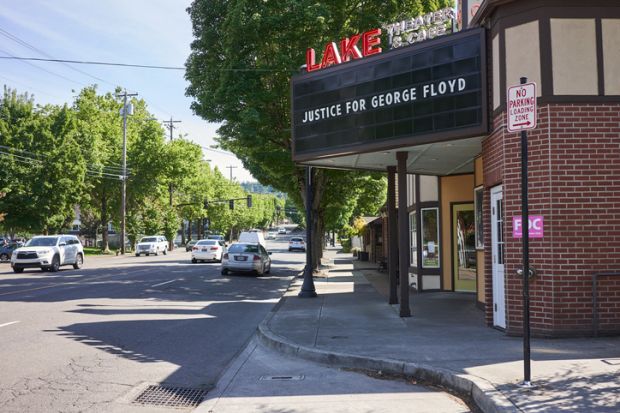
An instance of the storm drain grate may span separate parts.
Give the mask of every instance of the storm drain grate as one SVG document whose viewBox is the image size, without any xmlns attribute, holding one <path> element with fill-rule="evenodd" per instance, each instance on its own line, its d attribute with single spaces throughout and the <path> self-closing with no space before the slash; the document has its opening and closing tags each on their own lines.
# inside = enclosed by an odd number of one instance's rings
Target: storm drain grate
<svg viewBox="0 0 620 413">
<path fill-rule="evenodd" d="M 303 375 L 299 375 L 289 376 L 281 375 L 283 376 L 262 376 L 258 379 L 260 380 L 264 380 L 285 381 L 296 381 L 303 380 L 304 376 Z"/>
<path fill-rule="evenodd" d="M 141 394 L 140 393 L 132 403 L 136 404 L 180 408 L 197 407 L 203 400 L 207 393 L 207 390 L 191 388 L 177 387 L 157 385 L 149 385 Z"/>
</svg>

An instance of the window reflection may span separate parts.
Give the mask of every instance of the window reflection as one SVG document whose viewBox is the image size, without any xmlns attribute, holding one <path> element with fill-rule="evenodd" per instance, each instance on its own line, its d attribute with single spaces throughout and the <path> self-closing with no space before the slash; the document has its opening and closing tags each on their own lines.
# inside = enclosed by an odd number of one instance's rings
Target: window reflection
<svg viewBox="0 0 620 413">
<path fill-rule="evenodd" d="M 422 235 L 422 266 L 425 268 L 438 268 L 440 260 L 439 245 L 438 214 L 438 208 L 425 208 L 421 210 L 422 221 L 421 219 Z"/>
</svg>

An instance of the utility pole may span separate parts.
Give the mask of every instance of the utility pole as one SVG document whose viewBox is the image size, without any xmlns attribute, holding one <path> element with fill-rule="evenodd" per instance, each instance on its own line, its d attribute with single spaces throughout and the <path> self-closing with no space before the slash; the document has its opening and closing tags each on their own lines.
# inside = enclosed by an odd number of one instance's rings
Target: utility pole
<svg viewBox="0 0 620 413">
<path fill-rule="evenodd" d="M 230 174 L 230 181 L 232 182 L 233 179 L 232 170 L 238 167 L 236 166 L 234 166 L 231 165 L 226 167 L 228 170 L 229 168 Z"/>
<path fill-rule="evenodd" d="M 172 115 L 170 119 L 171 120 L 163 121 L 161 122 L 167 125 L 164 126 L 167 128 L 168 128 L 169 132 L 170 141 L 174 140 L 173 139 L 173 129 L 175 128 L 174 123 L 181 123 L 181 121 L 179 120 L 173 120 Z"/>
<path fill-rule="evenodd" d="M 171 116 L 169 121 L 162 121 L 169 130 L 170 138 L 170 142 L 174 141 L 173 140 L 173 137 L 174 123 L 179 123 L 182 121 L 178 120 L 173 120 L 173 117 Z M 172 209 L 173 206 L 173 186 L 172 181 L 169 185 L 169 204 Z M 174 248 L 174 240 L 172 239 L 168 240 L 169 244 L 169 248 L 168 248 L 171 252 Z"/>
<path fill-rule="evenodd" d="M 137 93 L 129 94 L 124 90 L 123 94 L 116 95 L 119 97 L 122 96 L 123 100 L 122 117 L 123 115 L 123 133 L 122 156 L 122 174 L 121 181 L 122 179 L 121 226 L 120 243 L 121 253 L 125 255 L 125 245 L 126 219 L 126 182 L 127 178 L 126 157 L 127 152 L 126 135 L 127 118 L 128 112 L 133 115 L 133 106 L 127 104 L 127 98 L 131 96 L 137 96 Z M 107 223 L 103 223 L 103 225 L 107 225 Z"/>
</svg>

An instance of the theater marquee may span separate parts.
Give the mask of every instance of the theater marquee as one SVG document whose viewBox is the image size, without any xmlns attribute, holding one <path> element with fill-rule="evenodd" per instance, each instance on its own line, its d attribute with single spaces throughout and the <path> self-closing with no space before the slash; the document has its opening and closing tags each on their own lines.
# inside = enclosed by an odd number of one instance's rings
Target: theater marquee
<svg viewBox="0 0 620 413">
<path fill-rule="evenodd" d="M 360 60 L 353 61 L 318 71 L 295 76 L 292 80 L 292 102 L 293 158 L 297 161 L 380 150 L 482 135 L 487 132 L 486 97 L 485 29 L 476 29 L 397 49 Z"/>
</svg>

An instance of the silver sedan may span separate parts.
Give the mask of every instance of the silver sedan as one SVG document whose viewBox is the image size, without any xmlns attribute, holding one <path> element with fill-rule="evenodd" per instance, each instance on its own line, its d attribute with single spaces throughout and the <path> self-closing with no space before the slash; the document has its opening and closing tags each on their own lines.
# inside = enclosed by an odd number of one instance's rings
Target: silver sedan
<svg viewBox="0 0 620 413">
<path fill-rule="evenodd" d="M 228 250 L 222 257 L 221 271 L 222 275 L 226 275 L 230 272 L 253 272 L 259 275 L 268 274 L 271 269 L 271 262 L 270 253 L 266 251 L 264 247 L 257 243 L 236 243 L 229 246 Z"/>
</svg>

